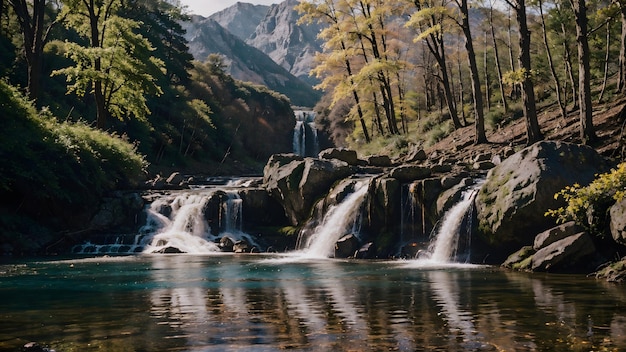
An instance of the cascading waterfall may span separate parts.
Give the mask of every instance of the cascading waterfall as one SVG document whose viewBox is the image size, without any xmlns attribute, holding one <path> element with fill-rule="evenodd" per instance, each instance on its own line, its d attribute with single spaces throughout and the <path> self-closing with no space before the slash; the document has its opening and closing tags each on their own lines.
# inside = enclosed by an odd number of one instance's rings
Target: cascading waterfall
<svg viewBox="0 0 626 352">
<path fill-rule="evenodd" d="M 368 192 L 370 179 L 356 181 L 353 192 L 346 197 L 343 201 L 338 204 L 331 206 L 323 216 L 321 223 L 315 227 L 305 243 L 304 248 L 300 253 L 303 257 L 310 258 L 329 258 L 333 253 L 335 244 L 340 238 L 348 233 L 358 233 L 361 206 Z"/>
<path fill-rule="evenodd" d="M 317 132 L 314 121 L 315 117 L 315 112 L 311 111 L 298 110 L 294 111 L 296 120 L 293 137 L 293 153 L 302 156 L 316 156 L 319 152 L 319 144 Z"/>
<path fill-rule="evenodd" d="M 298 120 L 296 120 L 296 124 L 294 129 L 293 142 L 293 153 L 301 156 L 305 156 L 306 150 L 306 137 L 305 122 Z"/>
<path fill-rule="evenodd" d="M 148 217 L 146 224 L 139 231 L 145 234 L 145 240 L 147 244 L 143 252 L 148 253 L 166 252 L 175 249 L 181 252 L 197 254 L 215 252 L 220 250 L 210 234 L 210 227 L 204 215 L 204 210 L 212 192 L 184 192 L 180 194 L 155 200 L 147 211 Z"/>
<path fill-rule="evenodd" d="M 462 225 L 466 215 L 471 216 L 474 199 L 478 191 L 477 187 L 464 192 L 461 200 L 446 212 L 442 220 L 441 224 L 431 242 L 426 253 L 422 253 L 418 259 L 427 259 L 431 262 L 438 263 L 448 263 L 456 259 Z"/>
<path fill-rule="evenodd" d="M 74 247 L 72 252 L 78 254 L 121 254 L 144 253 L 189 253 L 194 254 L 213 253 L 223 251 L 217 243 L 222 237 L 228 237 L 234 244 L 243 241 L 253 247 L 261 248 L 251 236 L 243 232 L 243 201 L 236 190 L 225 187 L 216 188 L 206 187 L 160 195 L 156 197 L 145 209 L 146 221 L 137 234 L 130 236 L 117 236 L 112 238 L 111 242 L 104 244 L 95 244 L 88 242 Z M 209 224 L 213 224 L 213 230 Z"/>
</svg>

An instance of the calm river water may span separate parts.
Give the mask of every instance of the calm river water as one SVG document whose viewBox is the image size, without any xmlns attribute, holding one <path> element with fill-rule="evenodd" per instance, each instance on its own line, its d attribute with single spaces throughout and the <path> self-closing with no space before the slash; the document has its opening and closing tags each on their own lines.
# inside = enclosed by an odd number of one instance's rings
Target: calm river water
<svg viewBox="0 0 626 352">
<path fill-rule="evenodd" d="M 11 262 L 0 265 L 0 351 L 18 351 L 26 342 L 35 341 L 58 352 L 77 351 L 355 351 L 571 351 L 626 350 L 626 287 L 577 276 L 512 273 L 489 267 L 455 266 L 435 267 L 413 261 L 380 262 L 324 260 L 303 260 L 287 257 L 259 255 L 140 255 L 135 256 Z"/>
</svg>

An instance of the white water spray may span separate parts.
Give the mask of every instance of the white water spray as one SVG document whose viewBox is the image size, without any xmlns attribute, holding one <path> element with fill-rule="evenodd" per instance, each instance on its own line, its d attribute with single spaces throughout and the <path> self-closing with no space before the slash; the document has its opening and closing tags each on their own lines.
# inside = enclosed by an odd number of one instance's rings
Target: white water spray
<svg viewBox="0 0 626 352">
<path fill-rule="evenodd" d="M 333 254 L 335 243 L 343 236 L 350 232 L 357 232 L 355 227 L 360 214 L 360 208 L 368 192 L 369 186 L 369 179 L 357 181 L 354 187 L 354 192 L 349 195 L 340 203 L 330 207 L 326 213 L 322 222 L 313 230 L 313 234 L 308 238 L 305 248 L 302 252 L 302 255 L 307 258 L 328 258 Z"/>
<path fill-rule="evenodd" d="M 172 197 L 165 197 L 154 201 L 148 210 L 148 223 L 139 231 L 146 233 L 146 237 L 150 242 L 144 249 L 143 253 L 155 253 L 163 251 L 169 248 L 175 248 L 182 252 L 197 254 L 220 251 L 218 245 L 211 241 L 210 228 L 204 216 L 204 209 L 212 193 L 200 192 L 193 193 L 185 192 Z M 168 206 L 172 209 L 169 216 L 163 215 L 163 209 Z"/>
</svg>

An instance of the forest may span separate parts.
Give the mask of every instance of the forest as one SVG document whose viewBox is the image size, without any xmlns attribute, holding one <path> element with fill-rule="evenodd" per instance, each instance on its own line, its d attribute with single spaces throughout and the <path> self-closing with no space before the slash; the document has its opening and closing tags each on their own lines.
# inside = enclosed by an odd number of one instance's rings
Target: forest
<svg viewBox="0 0 626 352">
<path fill-rule="evenodd" d="M 258 173 L 271 153 L 290 148 L 289 137 L 274 138 L 265 132 L 279 126 L 275 116 L 287 116 L 280 129 L 290 131 L 293 114 L 288 98 L 264 87 L 234 80 L 225 73 L 225 58 L 212 54 L 201 63 L 190 56 L 181 23 L 190 17 L 178 1 L 154 0 L 1 0 L 0 5 L 0 110 L 3 118 L 0 179 L 3 235 L 32 232 L 31 216 L 47 219 L 44 227 L 71 228 L 72 224 L 56 223 L 78 209 L 91 209 L 106 192 L 134 187 L 157 174 L 183 170 L 191 173 L 216 174 Z M 318 53 L 311 74 L 319 80 L 318 89 L 326 93 L 316 107 L 319 125 L 336 146 L 349 146 L 364 156 L 382 152 L 393 156 L 405 152 L 411 144 L 429 146 L 464 126 L 472 126 L 474 144 L 489 143 L 490 133 L 521 117 L 525 121 L 527 145 L 543 139 L 537 109 L 557 108 L 564 119 L 576 116 L 581 142 L 592 145 L 597 138 L 592 117 L 594 105 L 623 96 L 626 73 L 626 1 L 560 1 L 374 0 L 303 0 L 295 9 L 301 14 L 300 23 L 318 22 L 324 26 L 318 37 L 324 44 L 324 52 Z"/>
<path fill-rule="evenodd" d="M 544 138 L 537 120 L 537 110 L 549 107 L 558 109 L 563 119 L 577 113 L 581 142 L 591 145 L 596 138 L 592 117 L 594 105 L 621 95 L 624 91 L 626 30 L 626 4 L 622 1 L 477 1 L 455 0 L 415 1 L 371 1 L 329 0 L 325 1 L 303 1 L 297 8 L 303 15 L 301 22 L 318 22 L 327 25 L 319 36 L 324 39 L 325 51 L 317 55 L 317 65 L 312 72 L 322 81 L 318 87 L 328 92 L 318 109 L 324 112 L 325 122 L 336 143 L 355 147 L 381 139 L 367 150 L 375 150 L 386 144 L 406 145 L 408 141 L 428 145 L 434 143 L 459 127 L 473 125 L 475 144 L 487 143 L 490 132 L 520 117 L 524 117 L 528 145 Z M 341 127 L 344 122 L 347 115 L 354 129 Z"/>
</svg>

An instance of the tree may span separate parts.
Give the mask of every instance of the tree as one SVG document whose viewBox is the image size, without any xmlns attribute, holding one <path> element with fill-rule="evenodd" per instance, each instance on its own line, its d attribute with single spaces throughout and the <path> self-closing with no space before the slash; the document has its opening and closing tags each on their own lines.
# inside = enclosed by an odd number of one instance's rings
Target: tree
<svg viewBox="0 0 626 352">
<path fill-rule="evenodd" d="M 443 89 L 446 102 L 452 120 L 455 128 L 462 128 L 457 112 L 453 95 L 451 90 L 446 55 L 446 47 L 444 38 L 447 28 L 447 19 L 451 17 L 448 13 L 449 9 L 446 3 L 436 3 L 425 0 L 412 0 L 417 11 L 411 15 L 410 19 L 406 24 L 407 27 L 419 29 L 420 33 L 414 40 L 414 42 L 425 41 L 429 50 L 437 62 L 440 71 L 440 75 L 439 79 Z"/>
<path fill-rule="evenodd" d="M 461 12 L 461 21 L 459 24 L 464 34 L 465 42 L 465 47 L 467 54 L 472 86 L 472 93 L 474 105 L 475 121 L 475 144 L 487 143 L 487 141 L 484 124 L 484 116 L 482 96 L 480 80 L 472 38 L 469 17 L 469 9 L 467 0 L 455 0 Z"/>
<path fill-rule="evenodd" d="M 534 143 L 543 139 L 543 136 L 539 127 L 536 111 L 536 106 L 533 81 L 532 80 L 532 73 L 530 49 L 531 34 L 528 28 L 526 12 L 526 7 L 525 0 L 505 0 L 506 3 L 514 10 L 518 24 L 519 36 L 519 47 L 520 51 L 519 56 L 523 105 L 523 111 L 526 122 L 527 142 L 529 145 Z"/>
<path fill-rule="evenodd" d="M 28 86 L 27 90 L 29 99 L 36 100 L 39 96 L 41 81 L 43 48 L 48 39 L 50 31 L 57 22 L 56 18 L 46 19 L 46 13 L 50 13 L 51 17 L 56 17 L 57 10 L 50 8 L 45 4 L 50 1 L 42 0 L 32 0 L 32 4 L 26 0 L 9 0 L 8 3 L 16 14 L 17 19 L 22 35 L 23 51 L 27 65 L 27 82 Z M 0 9 L 4 9 L 4 4 L 0 2 Z"/>
<path fill-rule="evenodd" d="M 161 90 L 155 83 L 155 78 L 149 73 L 163 68 L 163 62 L 151 56 L 153 48 L 148 40 L 136 32 L 141 23 L 120 16 L 119 12 L 124 8 L 121 0 L 67 0 L 62 12 L 66 19 L 66 25 L 87 40 L 88 44 L 67 42 L 67 54 L 77 65 L 54 71 L 55 75 L 64 74 L 70 84 L 67 91 L 80 95 L 93 94 L 96 105 L 96 126 L 101 129 L 107 129 L 109 116 L 120 119 L 132 117 L 143 121 L 149 112 L 146 102 L 145 94 L 160 94 Z"/>
<path fill-rule="evenodd" d="M 591 143 L 597 139 L 593 125 L 593 110 L 591 92 L 591 87 L 590 57 L 590 53 L 588 39 L 588 27 L 587 6 L 585 0 L 570 0 L 574 12 L 575 18 L 578 50 L 579 72 L 579 105 L 580 135 L 581 141 L 585 144 Z"/>
<path fill-rule="evenodd" d="M 538 6 L 540 13 L 540 17 L 543 39 L 545 49 L 549 67 L 555 86 L 555 90 L 557 99 L 557 103 L 559 106 L 562 118 L 566 119 L 567 115 L 566 110 L 566 103 L 562 96 L 561 84 L 553 61 L 553 57 L 548 39 L 546 23 L 543 10 L 543 4 L 542 0 L 538 0 L 537 6 Z"/>
<path fill-rule="evenodd" d="M 319 37 L 327 40 L 325 47 L 327 50 L 334 51 L 334 55 L 329 55 L 319 54 L 317 57 L 318 66 L 313 70 L 320 76 L 332 69 L 332 63 L 343 65 L 343 69 L 351 87 L 350 91 L 355 102 L 355 106 L 358 118 L 367 144 L 371 140 L 365 120 L 360 96 L 354 83 L 354 75 L 352 69 L 352 65 L 349 59 L 348 50 L 344 36 L 345 32 L 341 30 L 340 20 L 332 0 L 327 0 L 317 5 L 312 2 L 302 1 L 295 9 L 304 16 L 300 20 L 301 23 L 315 21 L 327 23 L 329 26 L 320 33 Z M 326 76 L 319 86 L 322 88 L 328 88 L 337 85 L 336 77 Z M 333 98 L 333 104 L 343 99 L 335 95 Z M 336 55 L 340 57 L 337 61 L 328 59 Z"/>
<path fill-rule="evenodd" d="M 504 87 L 503 76 L 502 70 L 498 48 L 499 48 L 496 38 L 493 13 L 493 2 L 491 0 L 489 10 L 489 22 L 492 41 L 492 44 L 494 48 L 494 56 L 496 65 L 498 81 L 500 90 L 501 98 L 502 105 L 505 112 L 508 112 L 509 109 Z"/>
</svg>

